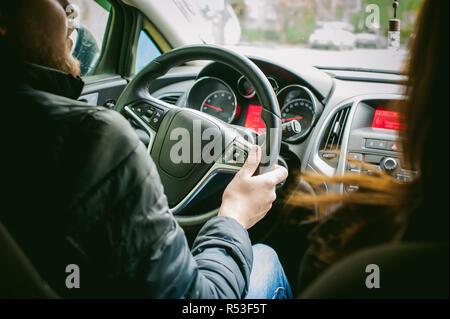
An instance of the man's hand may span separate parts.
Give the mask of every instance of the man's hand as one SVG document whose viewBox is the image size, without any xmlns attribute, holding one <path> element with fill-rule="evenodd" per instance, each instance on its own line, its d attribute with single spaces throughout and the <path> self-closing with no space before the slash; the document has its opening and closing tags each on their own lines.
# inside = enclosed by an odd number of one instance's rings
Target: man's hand
<svg viewBox="0 0 450 319">
<path fill-rule="evenodd" d="M 276 165 L 273 170 L 262 175 L 253 176 L 261 160 L 261 150 L 259 146 L 254 146 L 251 150 L 246 162 L 227 187 L 224 192 L 222 199 L 222 204 L 219 211 L 219 216 L 226 216 L 236 219 L 244 228 L 249 229 L 264 217 L 271 208 L 276 198 L 276 185 L 287 179 L 288 171 L 283 167 Z"/>
</svg>

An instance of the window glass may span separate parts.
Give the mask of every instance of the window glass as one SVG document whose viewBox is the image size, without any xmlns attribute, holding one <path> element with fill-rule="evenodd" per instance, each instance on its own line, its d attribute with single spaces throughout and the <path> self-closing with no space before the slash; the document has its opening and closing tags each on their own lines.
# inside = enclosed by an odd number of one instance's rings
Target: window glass
<svg viewBox="0 0 450 319">
<path fill-rule="evenodd" d="M 135 70 L 136 74 L 140 72 L 145 66 L 153 60 L 161 55 L 161 52 L 149 36 L 144 30 L 141 30 L 139 37 L 137 51 L 136 55 Z"/>
<path fill-rule="evenodd" d="M 73 55 L 81 62 L 81 75 L 87 75 L 95 71 L 97 63 L 102 51 L 103 42 L 107 29 L 111 6 L 107 0 L 71 0 L 70 2 L 78 9 L 79 13 L 77 20 L 78 22 L 78 26 L 76 30 L 72 35 L 72 39 L 74 43 Z"/>
<path fill-rule="evenodd" d="M 167 0 L 160 3 L 161 13 L 169 19 L 180 14 L 185 19 L 176 24 L 183 27 L 176 32 L 199 38 L 198 43 L 203 42 L 227 46 L 245 55 L 260 56 L 271 59 L 296 59 L 300 56 L 304 63 L 316 66 L 338 68 L 398 71 L 403 71 L 409 41 L 414 37 L 413 33 L 417 15 L 424 1 L 420 0 L 401 0 L 394 15 L 393 1 L 381 0 Z M 389 22 L 395 15 L 400 20 L 401 32 L 389 32 Z"/>
</svg>

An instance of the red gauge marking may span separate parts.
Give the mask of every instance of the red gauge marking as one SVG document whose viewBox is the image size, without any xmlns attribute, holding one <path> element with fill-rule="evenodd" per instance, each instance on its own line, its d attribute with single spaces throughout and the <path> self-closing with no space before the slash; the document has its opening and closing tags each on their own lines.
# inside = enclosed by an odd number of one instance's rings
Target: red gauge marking
<svg viewBox="0 0 450 319">
<path fill-rule="evenodd" d="M 288 121 L 302 119 L 304 118 L 301 116 L 297 117 L 284 119 L 282 119 L 283 122 Z"/>
<path fill-rule="evenodd" d="M 254 92 L 254 88 L 253 88 L 249 90 L 246 95 L 248 96 Z"/>
<path fill-rule="evenodd" d="M 217 110 L 221 112 L 223 112 L 223 109 L 219 107 L 213 106 L 205 103 L 204 105 L 213 109 Z"/>
</svg>

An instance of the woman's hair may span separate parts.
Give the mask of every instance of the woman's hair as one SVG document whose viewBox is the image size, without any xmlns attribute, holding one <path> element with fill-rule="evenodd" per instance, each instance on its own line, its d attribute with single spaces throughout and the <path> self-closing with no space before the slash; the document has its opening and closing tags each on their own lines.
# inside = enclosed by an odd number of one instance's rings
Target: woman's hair
<svg viewBox="0 0 450 319">
<path fill-rule="evenodd" d="M 402 153 L 402 166 L 418 173 L 412 181 L 404 183 L 382 172 L 377 172 L 375 176 L 352 174 L 330 177 L 305 172 L 300 178 L 316 187 L 324 183 L 339 183 L 359 186 L 359 191 L 345 194 L 324 192 L 313 195 L 297 190 L 288 198 L 287 205 L 294 207 L 327 207 L 332 204 L 341 203 L 347 208 L 340 215 L 345 222 L 340 222 L 332 241 L 339 241 L 338 245 L 331 247 L 329 238 L 323 238 L 326 234 L 315 231 L 317 254 L 322 256 L 321 261 L 329 264 L 340 255 L 346 254 L 349 242 L 359 242 L 360 247 L 364 241 L 359 241 L 355 238 L 367 236 L 367 230 L 383 233 L 378 239 L 368 240 L 365 244 L 375 244 L 377 240 L 383 242 L 401 239 L 407 229 L 417 227 L 418 232 L 428 232 L 423 239 L 444 238 L 448 239 L 448 109 L 449 105 L 448 92 L 448 2 L 425 0 L 416 23 L 415 35 L 410 46 L 410 55 L 405 67 L 408 77 L 406 89 L 406 99 L 390 106 L 403 114 L 406 128 L 400 132 L 400 142 Z M 324 224 L 336 218 L 333 213 L 323 218 Z"/>
</svg>

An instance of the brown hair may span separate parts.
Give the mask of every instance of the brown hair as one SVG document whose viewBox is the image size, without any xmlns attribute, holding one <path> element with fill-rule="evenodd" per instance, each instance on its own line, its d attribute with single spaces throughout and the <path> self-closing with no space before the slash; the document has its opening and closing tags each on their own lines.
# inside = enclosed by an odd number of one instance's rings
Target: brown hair
<svg viewBox="0 0 450 319">
<path fill-rule="evenodd" d="M 324 267 L 350 252 L 368 245 L 399 240 L 412 230 L 416 239 L 424 240 L 443 239 L 448 241 L 448 101 L 448 2 L 425 0 L 416 23 L 415 37 L 411 43 L 410 54 L 406 67 L 408 78 L 406 90 L 407 99 L 392 106 L 404 114 L 406 129 L 400 132 L 400 142 L 403 155 L 403 166 L 411 170 L 415 170 L 419 173 L 411 182 L 403 183 L 384 173 L 378 172 L 375 176 L 348 174 L 342 176 L 330 177 L 308 173 L 303 174 L 301 178 L 312 185 L 319 185 L 323 183 L 342 183 L 346 185 L 359 185 L 359 192 L 344 194 L 332 194 L 324 192 L 313 195 L 297 190 L 292 193 L 287 203 L 291 207 L 309 207 L 316 205 L 327 207 L 332 204 L 343 203 L 346 208 L 322 218 L 321 225 L 309 236 L 313 243 L 312 253 L 316 255 L 318 263 Z"/>
</svg>

